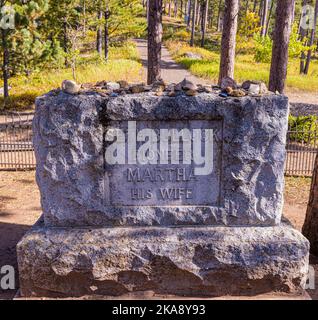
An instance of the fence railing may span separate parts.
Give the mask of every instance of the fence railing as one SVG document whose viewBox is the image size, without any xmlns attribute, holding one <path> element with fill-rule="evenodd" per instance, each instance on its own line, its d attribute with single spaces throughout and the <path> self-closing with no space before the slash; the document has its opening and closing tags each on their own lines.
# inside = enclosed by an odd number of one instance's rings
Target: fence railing
<svg viewBox="0 0 318 320">
<path fill-rule="evenodd" d="M 309 129 L 307 130 L 294 128 L 289 130 L 288 129 L 287 140 L 287 147 L 286 145 L 287 156 L 285 166 L 285 174 L 293 176 L 312 176 L 316 156 L 318 152 L 318 131 Z"/>
<path fill-rule="evenodd" d="M 4 115 L 0 115 L 0 170 L 27 170 L 34 169 L 36 163 L 34 155 L 34 150 L 32 142 L 32 125 L 33 113 L 25 113 L 11 112 Z M 293 176 L 312 176 L 316 156 L 318 152 L 318 131 L 299 129 L 297 127 L 288 129 L 287 140 L 287 156 L 285 166 L 285 174 Z"/>
<path fill-rule="evenodd" d="M 34 150 L 32 142 L 32 125 L 33 113 L 26 113 L 10 112 L 0 116 L 0 170 L 27 170 L 34 169 L 36 163 L 35 161 Z"/>
</svg>

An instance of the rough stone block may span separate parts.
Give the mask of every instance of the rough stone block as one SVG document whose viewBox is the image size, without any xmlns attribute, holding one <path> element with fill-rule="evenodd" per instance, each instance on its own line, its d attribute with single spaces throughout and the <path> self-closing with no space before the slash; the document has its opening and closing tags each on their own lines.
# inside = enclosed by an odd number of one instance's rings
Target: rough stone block
<svg viewBox="0 0 318 320">
<path fill-rule="evenodd" d="M 296 293 L 302 290 L 305 284 L 308 270 L 309 246 L 308 241 L 298 232 L 287 226 L 263 227 L 202 227 L 172 228 L 150 227 L 105 228 L 46 228 L 43 222 L 39 222 L 20 242 L 17 247 L 21 292 L 22 296 L 75 297 L 90 295 L 120 296 L 131 293 L 149 291 L 159 294 L 164 294 L 195 297 L 207 297 L 229 295 L 243 295 L 248 296 L 275 291 L 279 292 Z"/>
<path fill-rule="evenodd" d="M 210 225 L 237 226 L 271 226 L 279 224 L 282 212 L 285 150 L 288 110 L 288 99 L 283 96 L 270 94 L 259 97 L 249 97 L 223 99 L 214 94 L 200 94 L 194 97 L 182 95 L 174 97 L 163 96 L 159 97 L 152 93 L 145 93 L 108 98 L 95 94 L 68 95 L 62 92 L 58 94 L 52 92 L 37 99 L 34 121 L 34 141 L 37 164 L 37 180 L 40 190 L 45 222 L 47 226 L 159 226 Z M 213 131 L 213 171 L 205 176 L 197 176 L 190 182 L 189 174 L 195 167 L 193 163 L 181 166 L 172 164 L 122 165 L 109 165 L 105 159 L 108 146 L 107 135 L 111 128 L 120 128 L 126 133 L 130 121 L 135 124 L 137 132 L 145 127 L 157 132 L 160 128 L 181 129 L 181 125 L 191 132 L 199 128 Z M 140 174 L 147 177 L 129 181 L 129 170 L 143 170 Z M 172 171 L 172 178 L 167 175 L 164 170 Z M 168 198 L 164 198 L 162 192 L 169 192 Z"/>
</svg>

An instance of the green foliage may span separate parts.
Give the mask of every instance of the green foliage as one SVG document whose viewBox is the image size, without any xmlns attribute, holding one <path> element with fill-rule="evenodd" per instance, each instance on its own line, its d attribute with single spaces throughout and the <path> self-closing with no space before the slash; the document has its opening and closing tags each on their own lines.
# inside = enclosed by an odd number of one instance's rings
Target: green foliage
<svg viewBox="0 0 318 320">
<path fill-rule="evenodd" d="M 254 52 L 255 50 L 255 43 L 254 38 L 253 40 L 254 35 L 259 34 L 259 33 L 261 29 L 259 26 L 259 22 L 260 18 L 259 17 L 256 13 L 247 11 L 247 14 L 242 17 L 239 26 L 238 35 L 237 33 L 236 49 L 236 53 L 239 54 L 250 54 Z"/>
<path fill-rule="evenodd" d="M 253 36 L 261 31 L 261 27 L 259 25 L 260 19 L 258 15 L 256 13 L 248 11 L 241 21 L 240 26 L 238 32 L 238 36 L 247 40 L 251 38 L 253 38 Z"/>
<path fill-rule="evenodd" d="M 189 41 L 191 35 L 189 34 L 191 33 L 185 30 L 180 30 L 178 31 L 174 34 L 174 37 L 180 41 Z"/>
<path fill-rule="evenodd" d="M 206 78 L 213 83 L 217 84 L 220 60 L 219 52 L 215 52 L 197 47 L 191 47 L 187 44 L 183 42 L 173 41 L 167 41 L 165 44 L 175 60 L 185 66 L 192 73 L 197 76 Z M 255 62 L 254 54 L 240 54 L 236 56 L 235 63 L 235 78 L 237 82 L 241 83 L 246 80 L 258 80 L 268 83 L 270 67 L 270 63 Z M 310 73 L 306 76 L 299 76 L 299 59 L 291 58 L 289 60 L 287 80 L 287 90 L 298 90 L 315 93 L 318 92 L 318 83 L 317 79 L 318 73 L 318 60 L 312 60 Z M 202 60 L 198 60 L 188 59 L 183 55 L 187 52 L 191 52 L 199 54 L 202 56 Z"/>
<path fill-rule="evenodd" d="M 312 116 L 299 116 L 297 117 L 293 116 L 289 116 L 289 130 L 291 131 L 290 138 L 293 141 L 304 143 L 311 143 L 317 135 L 318 133 L 318 120 L 317 116 L 316 116 L 310 115 Z"/>
<path fill-rule="evenodd" d="M 136 62 L 137 56 L 137 52 L 136 47 L 131 42 L 121 47 L 110 47 L 109 63 L 107 63 L 96 54 L 90 56 L 82 59 L 77 67 L 76 75 L 79 83 L 91 82 L 95 82 L 103 80 L 112 81 L 125 80 L 131 82 L 138 82 L 142 81 L 143 70 L 140 62 Z M 10 84 L 12 88 L 10 92 L 10 96 L 6 104 L 6 110 L 12 109 L 17 110 L 23 110 L 32 106 L 36 97 L 60 86 L 63 80 L 72 78 L 72 68 L 60 68 L 44 74 L 41 72 L 34 72 L 28 78 L 24 75 L 16 76 L 10 79 Z M 0 110 L 3 105 L 3 97 L 0 96 Z M 134 60 L 130 59 L 131 56 Z"/>
<path fill-rule="evenodd" d="M 135 43 L 134 43 L 130 41 L 126 41 L 119 46 L 118 44 L 113 44 L 110 48 L 109 53 L 110 59 L 121 59 L 134 60 L 139 62 L 140 60 L 139 53 L 136 47 Z"/>
<path fill-rule="evenodd" d="M 314 51 L 316 48 L 316 46 L 307 46 L 306 44 L 308 40 L 305 36 L 304 41 L 300 41 L 298 31 L 298 26 L 295 24 L 293 27 L 292 32 L 290 37 L 289 50 L 289 57 L 296 58 L 300 58 L 302 52 L 307 53 L 309 49 Z"/>
<path fill-rule="evenodd" d="M 255 51 L 255 58 L 254 56 L 256 62 L 261 62 L 268 63 L 271 61 L 272 49 L 273 44 L 271 38 L 268 36 L 262 38 L 259 34 L 255 34 L 254 39 L 256 44 Z M 289 58 L 300 58 L 302 52 L 307 53 L 310 49 L 315 51 L 316 46 L 311 46 L 304 45 L 307 41 L 306 37 L 302 43 L 299 38 L 297 25 L 295 24 L 293 27 L 292 32 L 290 37 L 289 50 Z"/>
<path fill-rule="evenodd" d="M 133 36 L 138 37 L 145 31 L 146 27 L 145 20 L 139 18 L 143 12 L 143 8 L 139 0 L 103 0 L 99 1 L 93 1 L 93 13 L 100 9 L 104 13 L 107 7 L 108 8 L 109 16 L 107 20 L 108 27 L 109 31 L 109 37 L 114 41 L 119 41 L 126 40 L 133 35 Z M 103 14 L 103 18 L 100 20 L 96 19 L 96 15 L 90 16 L 90 26 L 96 27 L 99 26 L 104 27 L 106 21 L 105 14 Z"/>
<path fill-rule="evenodd" d="M 41 32 L 40 21 L 48 9 L 48 0 L 42 0 L 38 1 L 30 1 L 23 4 L 16 4 L 14 7 L 16 14 L 15 30 L 10 34 L 8 43 L 9 42 L 11 74 L 24 74 L 28 76 L 32 73 L 42 69 L 46 67 L 60 64 L 62 57 L 62 51 L 60 47 L 59 42 L 53 39 L 47 39 L 46 35 Z"/>
<path fill-rule="evenodd" d="M 267 36 L 263 37 L 258 34 L 257 33 L 254 37 L 255 43 L 256 45 L 254 58 L 256 62 L 268 63 L 271 61 L 272 49 L 272 41 L 269 36 Z"/>
</svg>

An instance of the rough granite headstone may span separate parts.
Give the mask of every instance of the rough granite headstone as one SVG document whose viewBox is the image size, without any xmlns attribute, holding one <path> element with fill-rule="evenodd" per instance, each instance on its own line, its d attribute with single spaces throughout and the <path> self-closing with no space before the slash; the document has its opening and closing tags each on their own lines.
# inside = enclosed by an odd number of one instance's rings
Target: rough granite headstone
<svg viewBox="0 0 318 320">
<path fill-rule="evenodd" d="M 281 223 L 283 200 L 285 150 L 288 110 L 288 100 L 284 96 L 269 94 L 265 96 L 222 99 L 215 94 L 202 94 L 192 97 L 181 94 L 175 97 L 157 96 L 151 92 L 108 98 L 95 93 L 74 95 L 52 92 L 37 99 L 34 121 L 34 141 L 37 164 L 37 180 L 41 194 L 43 217 L 18 245 L 18 257 L 21 293 L 26 296 L 42 296 L 121 295 L 131 292 L 150 291 L 155 293 L 192 296 L 249 295 L 271 291 L 297 292 L 305 286 L 308 266 L 308 242 L 300 233 Z"/>
</svg>

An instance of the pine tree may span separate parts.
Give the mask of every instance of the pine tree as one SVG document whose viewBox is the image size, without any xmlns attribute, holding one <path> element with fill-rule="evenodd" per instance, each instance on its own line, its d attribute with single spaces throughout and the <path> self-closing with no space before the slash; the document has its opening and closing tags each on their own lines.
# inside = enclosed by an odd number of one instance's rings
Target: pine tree
<svg viewBox="0 0 318 320">
<path fill-rule="evenodd" d="M 143 12 L 142 3 L 138 0 L 101 0 L 101 6 L 98 6 L 95 12 L 101 9 L 103 13 L 103 18 L 98 23 L 104 26 L 104 56 L 106 60 L 108 59 L 109 47 L 112 39 L 121 41 L 126 40 L 132 35 L 137 36 L 143 32 L 145 27 L 137 18 Z"/>
<path fill-rule="evenodd" d="M 276 18 L 274 34 L 272 56 L 270 75 L 269 87 L 270 91 L 284 93 L 286 77 L 287 77 L 288 54 L 289 42 L 292 26 L 292 19 L 294 0 L 278 0 L 277 4 L 276 13 Z"/>
<path fill-rule="evenodd" d="M 318 17 L 318 0 L 316 0 L 315 5 L 314 15 L 313 28 L 311 31 L 310 37 L 309 41 L 308 46 L 312 47 L 314 44 L 316 32 L 316 28 Z M 311 61 L 312 55 L 312 49 L 309 49 L 307 55 L 305 67 L 304 72 L 307 75 L 309 71 L 309 66 Z"/>
<path fill-rule="evenodd" d="M 69 55 L 72 55 L 71 49 L 70 47 L 71 45 L 69 37 L 70 29 L 76 29 L 80 23 L 80 17 L 82 9 L 80 6 L 79 0 L 50 0 L 49 3 L 49 7 L 46 13 L 44 20 L 45 25 L 44 28 L 49 34 L 52 39 L 59 41 L 64 51 L 65 61 L 65 66 L 69 66 Z"/>
<path fill-rule="evenodd" d="M 205 0 L 204 7 L 204 13 L 202 21 L 201 40 L 201 47 L 204 47 L 205 39 L 206 30 L 207 26 L 208 15 L 209 5 L 209 0 Z"/>
<path fill-rule="evenodd" d="M 9 77 L 9 64 L 10 60 L 9 45 L 9 39 L 10 35 L 13 31 L 7 25 L 6 28 L 2 25 L 1 32 L 1 51 L 3 59 L 2 60 L 2 73 L 4 93 L 5 102 L 7 101 L 6 100 L 9 96 L 9 83 L 8 85 Z M 5 0 L 1 0 L 0 2 L 0 6 L 2 7 L 7 6 L 11 4 L 10 2 Z"/>
<path fill-rule="evenodd" d="M 48 11 L 49 5 L 49 0 L 41 0 L 39 1 L 30 1 L 23 4 L 15 4 L 16 18 L 15 29 L 10 38 L 11 61 L 10 61 L 12 73 L 15 74 L 22 74 L 29 76 L 34 72 L 46 67 L 49 63 L 52 67 L 53 61 L 59 61 L 61 57 L 60 43 L 53 38 L 49 39 L 48 38 L 41 25 L 46 12 Z"/>
<path fill-rule="evenodd" d="M 194 44 L 195 28 L 196 13 L 197 9 L 197 0 L 193 0 L 192 15 L 192 19 L 191 23 L 192 21 L 191 28 L 191 33 L 190 46 L 193 46 Z"/>
<path fill-rule="evenodd" d="M 225 0 L 224 21 L 224 25 L 222 34 L 221 51 L 221 56 L 219 78 L 219 85 L 224 77 L 229 77 L 234 78 L 234 69 L 235 55 L 236 41 L 237 25 L 239 6 L 239 0 Z"/>
<path fill-rule="evenodd" d="M 160 65 L 161 56 L 162 34 L 162 0 L 149 0 L 149 8 L 148 31 L 148 69 L 147 80 L 148 84 L 153 84 L 156 80 L 160 80 L 161 76 Z"/>
</svg>

